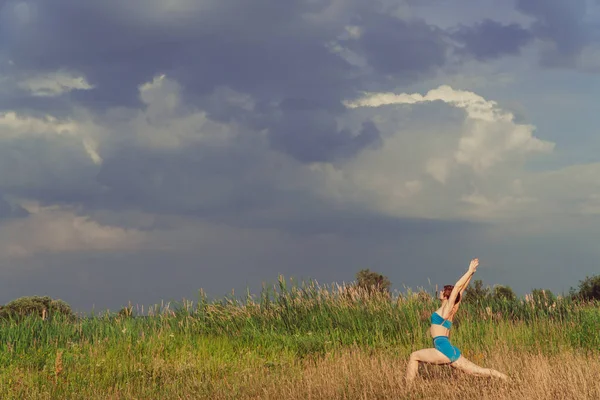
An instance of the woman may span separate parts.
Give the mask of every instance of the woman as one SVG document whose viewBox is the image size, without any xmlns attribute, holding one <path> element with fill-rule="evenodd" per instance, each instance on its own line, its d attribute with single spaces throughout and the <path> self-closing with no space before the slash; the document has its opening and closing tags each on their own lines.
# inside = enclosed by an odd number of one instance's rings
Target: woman
<svg viewBox="0 0 600 400">
<path fill-rule="evenodd" d="M 476 270 L 479 263 L 479 259 L 473 259 L 469 266 L 468 272 L 460 278 L 454 286 L 450 285 L 444 286 L 444 290 L 440 293 L 441 307 L 432 314 L 430 332 L 433 338 L 434 347 L 413 352 L 410 357 L 406 375 L 407 384 L 411 384 L 418 372 L 418 366 L 419 362 L 423 362 L 433 364 L 449 364 L 453 367 L 473 375 L 482 376 L 492 376 L 506 380 L 507 376 L 495 370 L 480 367 L 463 357 L 458 349 L 451 344 L 448 338 L 453 319 L 459 307 L 462 296 Z"/>
</svg>

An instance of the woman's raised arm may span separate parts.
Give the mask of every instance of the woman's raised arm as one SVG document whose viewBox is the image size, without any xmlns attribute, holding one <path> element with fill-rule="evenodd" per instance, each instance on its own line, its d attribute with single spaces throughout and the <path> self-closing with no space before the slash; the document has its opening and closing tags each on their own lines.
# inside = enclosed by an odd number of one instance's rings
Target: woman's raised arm
<svg viewBox="0 0 600 400">
<path fill-rule="evenodd" d="M 479 260 L 476 258 L 471 260 L 468 271 L 457 281 L 449 297 L 449 305 L 453 306 L 458 296 L 458 294 L 462 294 L 467 287 L 479 264 Z"/>
</svg>

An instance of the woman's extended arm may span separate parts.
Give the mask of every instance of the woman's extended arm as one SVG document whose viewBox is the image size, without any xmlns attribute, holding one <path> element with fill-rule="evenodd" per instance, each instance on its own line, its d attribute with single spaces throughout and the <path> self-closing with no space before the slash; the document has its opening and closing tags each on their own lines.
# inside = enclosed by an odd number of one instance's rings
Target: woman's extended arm
<svg viewBox="0 0 600 400">
<path fill-rule="evenodd" d="M 449 305 L 453 306 L 458 295 L 458 294 L 462 294 L 467 287 L 479 264 L 479 260 L 476 258 L 471 260 L 468 271 L 457 281 L 450 295 L 449 300 Z"/>
<path fill-rule="evenodd" d="M 474 274 L 475 273 L 471 274 L 461 290 L 460 289 L 460 293 L 461 297 L 466 289 L 467 289 Z"/>
</svg>

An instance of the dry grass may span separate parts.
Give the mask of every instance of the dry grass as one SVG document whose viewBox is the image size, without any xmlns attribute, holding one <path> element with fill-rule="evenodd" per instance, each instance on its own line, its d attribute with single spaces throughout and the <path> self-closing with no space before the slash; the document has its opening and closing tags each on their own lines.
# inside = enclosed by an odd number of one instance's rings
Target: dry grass
<svg viewBox="0 0 600 400">
<path fill-rule="evenodd" d="M 468 376 L 447 366 L 420 366 L 420 376 L 412 390 L 406 390 L 403 380 L 407 360 L 384 354 L 371 355 L 363 351 L 355 351 L 327 357 L 316 362 L 306 362 L 300 370 L 291 370 L 287 373 L 273 373 L 267 370 L 250 372 L 232 382 L 222 382 L 213 399 L 337 399 L 542 399 L 600 399 L 600 361 L 596 357 L 566 353 L 550 357 L 537 354 L 500 353 L 481 361 L 482 365 L 496 368 L 509 374 L 512 381 L 505 383 L 491 379 Z M 195 398 L 191 393 L 189 398 Z"/>
</svg>

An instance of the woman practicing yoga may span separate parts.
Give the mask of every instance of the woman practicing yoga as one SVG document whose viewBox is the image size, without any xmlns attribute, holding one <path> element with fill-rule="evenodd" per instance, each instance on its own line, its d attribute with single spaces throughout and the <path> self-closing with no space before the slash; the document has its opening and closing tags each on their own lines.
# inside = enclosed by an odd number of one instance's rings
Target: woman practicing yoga
<svg viewBox="0 0 600 400">
<path fill-rule="evenodd" d="M 506 380 L 507 376 L 495 370 L 480 367 L 463 357 L 458 349 L 451 344 L 448 338 L 453 319 L 459 307 L 462 296 L 476 270 L 479 263 L 479 259 L 473 259 L 469 266 L 468 272 L 460 278 L 454 286 L 450 285 L 444 286 L 444 290 L 440 293 L 441 307 L 432 314 L 430 332 L 433 338 L 434 348 L 423 349 L 412 353 L 409 362 L 406 375 L 406 381 L 410 386 L 417 374 L 419 361 L 432 364 L 449 364 L 453 367 L 473 375 L 482 376 L 492 376 Z"/>
</svg>

